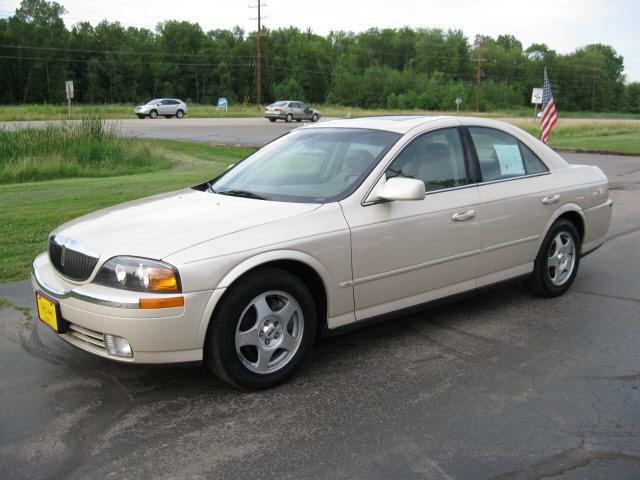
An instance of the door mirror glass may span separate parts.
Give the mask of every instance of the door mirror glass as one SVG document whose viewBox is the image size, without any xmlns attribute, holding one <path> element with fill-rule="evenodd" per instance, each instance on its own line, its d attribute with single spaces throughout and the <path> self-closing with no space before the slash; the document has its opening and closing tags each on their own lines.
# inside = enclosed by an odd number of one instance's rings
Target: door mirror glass
<svg viewBox="0 0 640 480">
<path fill-rule="evenodd" d="M 381 199 L 390 201 L 399 200 L 403 201 L 414 200 L 423 200 L 426 194 L 424 181 L 416 179 L 396 177 L 386 180 L 376 193 L 376 196 Z"/>
</svg>

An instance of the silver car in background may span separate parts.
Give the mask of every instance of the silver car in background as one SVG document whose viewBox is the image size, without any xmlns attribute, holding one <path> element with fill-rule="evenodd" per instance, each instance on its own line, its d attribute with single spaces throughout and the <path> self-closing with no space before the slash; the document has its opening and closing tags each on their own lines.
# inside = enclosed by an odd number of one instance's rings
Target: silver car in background
<svg viewBox="0 0 640 480">
<path fill-rule="evenodd" d="M 286 100 L 276 102 L 266 107 L 264 116 L 272 122 L 274 122 L 278 119 L 284 120 L 288 123 L 292 122 L 294 119 L 298 122 L 305 120 L 316 122 L 320 119 L 321 115 L 320 110 L 314 109 L 302 102 Z"/>
<path fill-rule="evenodd" d="M 187 114 L 187 104 L 181 100 L 170 98 L 161 98 L 159 99 L 154 99 L 146 103 L 146 104 L 135 107 L 134 113 L 141 119 L 147 117 L 154 119 L 161 115 L 167 118 L 174 116 L 179 119 Z"/>
</svg>

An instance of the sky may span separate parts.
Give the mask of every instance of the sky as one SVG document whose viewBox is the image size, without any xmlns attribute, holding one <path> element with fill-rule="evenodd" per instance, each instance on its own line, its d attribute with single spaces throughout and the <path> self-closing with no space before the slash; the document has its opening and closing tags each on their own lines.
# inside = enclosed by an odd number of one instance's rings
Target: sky
<svg viewBox="0 0 640 480">
<path fill-rule="evenodd" d="M 624 59 L 627 81 L 640 81 L 640 27 L 640 0 L 385 0 L 263 0 L 263 24 L 269 28 L 295 26 L 303 30 L 309 28 L 316 33 L 327 34 L 333 29 L 357 32 L 373 27 L 399 28 L 404 26 L 430 28 L 461 29 L 472 41 L 476 34 L 492 35 L 511 34 L 520 40 L 526 49 L 531 43 L 543 43 L 560 53 L 567 53 L 590 43 L 603 43 L 611 45 Z M 57 0 L 68 12 L 64 19 L 68 26 L 83 20 L 94 24 L 103 19 L 118 20 L 123 24 L 153 29 L 158 22 L 170 19 L 198 22 L 205 31 L 220 28 L 231 28 L 237 25 L 248 31 L 256 30 L 255 11 L 247 6 L 258 0 Z M 0 17 L 11 16 L 19 4 L 20 0 L 0 0 Z"/>
</svg>

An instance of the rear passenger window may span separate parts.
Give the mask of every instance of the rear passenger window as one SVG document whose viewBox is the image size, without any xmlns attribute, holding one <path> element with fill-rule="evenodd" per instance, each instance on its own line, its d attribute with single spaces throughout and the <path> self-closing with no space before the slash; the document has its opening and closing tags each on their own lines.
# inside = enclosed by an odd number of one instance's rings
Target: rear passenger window
<svg viewBox="0 0 640 480">
<path fill-rule="evenodd" d="M 509 134 L 492 128 L 476 127 L 470 127 L 469 130 L 478 156 L 483 182 L 492 181 L 519 177 L 527 175 L 546 172 L 547 170 L 542 161 L 527 147 Z"/>
<path fill-rule="evenodd" d="M 459 132 L 457 128 L 448 128 L 425 134 L 412 141 L 396 158 L 389 167 L 386 173 L 387 178 L 402 177 L 419 179 L 423 181 L 427 191 L 439 190 L 464 185 L 468 183 L 465 166 L 463 150 Z"/>
<path fill-rule="evenodd" d="M 539 157 L 530 150 L 527 146 L 520 142 L 520 145 L 524 160 L 525 168 L 527 174 L 535 174 L 547 172 L 548 170 L 546 166 Z"/>
</svg>

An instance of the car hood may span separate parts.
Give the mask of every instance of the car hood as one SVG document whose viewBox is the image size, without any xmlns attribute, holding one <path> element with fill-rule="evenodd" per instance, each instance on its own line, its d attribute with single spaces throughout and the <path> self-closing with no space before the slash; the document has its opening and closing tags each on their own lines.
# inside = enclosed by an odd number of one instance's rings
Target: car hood
<svg viewBox="0 0 640 480">
<path fill-rule="evenodd" d="M 119 255 L 127 255 L 161 259 L 171 254 L 203 242 L 286 218 L 305 214 L 319 208 L 318 204 L 289 203 L 268 201 L 214 194 L 190 189 L 153 196 L 97 211 L 61 225 L 51 234 L 66 237 L 100 253 L 101 261 Z"/>
</svg>

